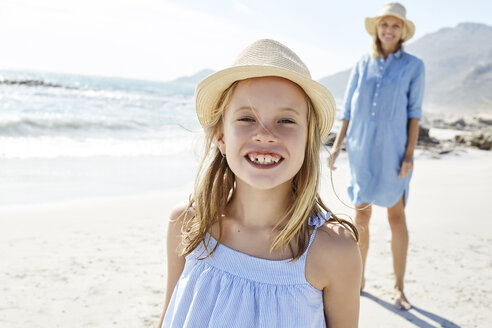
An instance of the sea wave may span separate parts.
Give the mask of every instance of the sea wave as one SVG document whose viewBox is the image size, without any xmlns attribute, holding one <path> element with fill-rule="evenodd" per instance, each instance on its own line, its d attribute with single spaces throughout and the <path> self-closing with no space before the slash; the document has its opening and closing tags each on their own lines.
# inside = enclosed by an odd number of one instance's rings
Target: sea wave
<svg viewBox="0 0 492 328">
<path fill-rule="evenodd" d="M 193 87 L 176 85 L 172 83 L 48 73 L 0 71 L 0 158 L 42 158 L 65 157 L 164 155 L 178 153 L 184 149 L 200 128 L 193 106 Z"/>
<path fill-rule="evenodd" d="M 17 80 L 6 80 L 0 77 L 0 84 L 9 85 L 16 85 L 34 87 L 45 87 L 62 88 L 64 87 L 69 88 L 73 88 L 71 87 L 67 87 L 62 85 L 46 82 L 42 80 L 30 80 L 32 79 L 24 80 L 23 79 Z"/>
<path fill-rule="evenodd" d="M 201 133 L 180 130 L 179 132 L 172 131 L 165 132 L 158 136 L 142 138 L 126 138 L 100 137 L 80 138 L 61 136 L 19 137 L 0 136 L 0 159 L 22 159 L 45 158 L 82 158 L 103 156 L 108 157 L 149 156 L 167 156 L 180 154 L 194 152 L 194 147 L 199 141 L 201 137 Z"/>
<path fill-rule="evenodd" d="M 87 135 L 96 133 L 131 132 L 155 131 L 167 128 L 167 126 L 156 124 L 151 125 L 148 121 L 132 119 L 123 120 L 119 119 L 108 120 L 107 118 L 97 119 L 62 118 L 55 117 L 51 118 L 0 118 L 0 136 L 19 136 L 21 137 L 65 134 L 69 135 L 74 134 L 83 134 Z"/>
</svg>

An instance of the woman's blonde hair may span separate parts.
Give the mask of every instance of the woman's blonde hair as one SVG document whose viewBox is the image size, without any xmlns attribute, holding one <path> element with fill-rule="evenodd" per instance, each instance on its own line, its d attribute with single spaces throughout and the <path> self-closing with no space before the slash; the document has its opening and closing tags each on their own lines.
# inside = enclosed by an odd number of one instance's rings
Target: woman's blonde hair
<svg viewBox="0 0 492 328">
<path fill-rule="evenodd" d="M 375 25 L 376 31 L 373 38 L 372 47 L 371 57 L 374 58 L 384 57 L 383 49 L 382 48 L 381 41 L 379 38 L 377 29 L 378 29 L 380 22 L 382 17 L 377 20 L 377 22 Z M 404 40 L 407 33 L 407 29 L 406 25 L 402 22 L 402 32 L 397 48 L 395 52 L 401 49 L 403 49 L 403 40 Z"/>
<path fill-rule="evenodd" d="M 195 190 L 189 201 L 189 209 L 193 208 L 193 216 L 184 214 L 179 219 L 183 219 L 183 232 L 181 255 L 185 256 L 191 253 L 202 242 L 209 256 L 214 252 L 218 244 L 211 251 L 207 247 L 206 235 L 214 224 L 218 222 L 219 230 L 218 242 L 222 236 L 222 225 L 221 218 L 229 201 L 235 190 L 235 176 L 229 167 L 225 158 L 214 143 L 222 129 L 224 112 L 239 81 L 236 81 L 227 89 L 223 93 L 214 114 L 214 119 L 208 126 L 204 127 L 206 140 L 204 153 L 195 183 Z M 309 241 L 308 218 L 315 216 L 323 211 L 330 212 L 319 196 L 318 191 L 320 180 L 320 150 L 322 143 L 317 124 L 317 116 L 310 99 L 306 96 L 308 107 L 308 134 L 304 162 L 292 182 L 291 204 L 273 230 L 275 234 L 271 244 L 271 251 L 279 250 L 289 246 L 294 262 L 305 252 Z M 354 239 L 358 241 L 358 233 L 355 225 L 332 214 L 329 220 L 337 223 L 352 232 Z"/>
</svg>

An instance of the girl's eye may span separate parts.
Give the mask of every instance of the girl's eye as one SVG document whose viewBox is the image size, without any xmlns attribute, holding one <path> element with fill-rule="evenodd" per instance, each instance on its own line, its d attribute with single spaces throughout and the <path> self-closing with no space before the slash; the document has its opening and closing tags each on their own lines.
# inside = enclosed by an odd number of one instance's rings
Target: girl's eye
<svg viewBox="0 0 492 328">
<path fill-rule="evenodd" d="M 243 118 L 239 118 L 238 121 L 247 122 L 254 122 L 254 119 L 250 117 L 241 117 Z"/>
<path fill-rule="evenodd" d="M 291 124 L 295 123 L 293 120 L 289 119 L 283 119 L 279 121 L 279 123 L 286 124 Z"/>
</svg>

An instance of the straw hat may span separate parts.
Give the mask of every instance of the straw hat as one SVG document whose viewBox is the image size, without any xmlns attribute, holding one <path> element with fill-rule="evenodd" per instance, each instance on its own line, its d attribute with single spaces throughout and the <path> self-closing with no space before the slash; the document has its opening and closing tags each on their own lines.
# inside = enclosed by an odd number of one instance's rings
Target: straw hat
<svg viewBox="0 0 492 328">
<path fill-rule="evenodd" d="M 415 27 L 414 23 L 406 18 L 406 10 L 404 6 L 399 3 L 395 2 L 390 2 L 384 4 L 381 8 L 377 17 L 367 17 L 365 21 L 365 27 L 368 33 L 372 36 L 377 36 L 377 25 L 381 17 L 388 16 L 393 16 L 398 18 L 402 20 L 406 28 L 406 33 L 402 34 L 402 38 L 403 42 L 407 41 L 413 36 L 415 31 Z"/>
<path fill-rule="evenodd" d="M 320 83 L 313 80 L 307 67 L 295 53 L 284 45 L 276 41 L 268 39 L 261 39 L 250 45 L 239 54 L 232 66 L 217 72 L 207 77 L 198 84 L 195 93 L 196 112 L 201 125 L 206 126 L 213 121 L 217 112 L 217 104 L 223 92 L 235 81 L 258 77 L 275 76 L 287 79 L 299 85 L 310 98 L 318 117 L 318 125 L 322 139 L 326 138 L 332 127 L 335 118 L 336 104 L 329 90 Z"/>
</svg>

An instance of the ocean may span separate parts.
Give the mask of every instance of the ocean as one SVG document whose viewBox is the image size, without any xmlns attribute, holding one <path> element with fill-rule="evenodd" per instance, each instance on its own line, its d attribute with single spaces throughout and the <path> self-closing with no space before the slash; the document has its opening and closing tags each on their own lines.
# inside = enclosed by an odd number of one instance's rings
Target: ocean
<svg viewBox="0 0 492 328">
<path fill-rule="evenodd" d="M 152 191 L 172 188 L 192 180 L 195 172 L 200 145 L 201 129 L 195 114 L 193 99 L 195 85 L 103 77 L 20 71 L 0 71 L 0 205 L 35 203 L 85 197 L 96 197 Z"/>
<path fill-rule="evenodd" d="M 190 180 L 196 164 L 195 152 L 201 135 L 193 104 L 194 85 L 179 84 L 114 78 L 30 72 L 0 71 L 0 205 L 53 202 L 68 199 L 120 195 L 172 188 Z"/>
<path fill-rule="evenodd" d="M 164 155 L 180 153 L 182 145 L 193 137 L 193 131 L 199 131 L 199 125 L 194 113 L 193 100 L 194 86 L 168 83 L 75 75 L 0 71 L 0 159 L 12 159 L 111 156 Z"/>
</svg>

